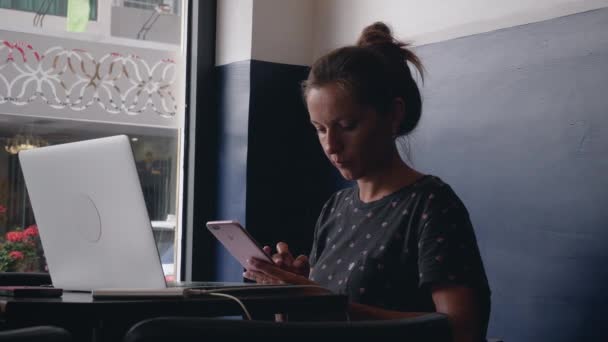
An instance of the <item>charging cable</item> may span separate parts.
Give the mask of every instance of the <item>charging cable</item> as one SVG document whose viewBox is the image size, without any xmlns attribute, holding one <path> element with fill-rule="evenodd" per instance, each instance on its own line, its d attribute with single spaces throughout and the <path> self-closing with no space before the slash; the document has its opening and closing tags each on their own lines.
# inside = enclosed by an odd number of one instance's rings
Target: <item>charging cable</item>
<svg viewBox="0 0 608 342">
<path fill-rule="evenodd" d="M 205 294 L 213 296 L 223 297 L 231 299 L 239 304 L 243 311 L 247 319 L 248 320 L 252 320 L 252 318 L 249 312 L 244 304 L 237 298 L 233 296 L 224 293 L 214 292 L 210 292 Z"/>
<path fill-rule="evenodd" d="M 192 288 L 184 290 L 184 295 L 191 297 L 191 296 L 204 295 L 223 297 L 230 299 L 238 303 L 242 309 L 248 321 L 253 319 L 243 302 L 236 297 L 225 293 L 228 292 L 252 291 L 270 289 L 276 290 L 277 289 L 293 289 L 314 288 L 327 290 L 324 287 L 316 285 L 256 285 L 254 286 L 239 286 L 228 288 L 204 289 L 200 289 Z"/>
</svg>

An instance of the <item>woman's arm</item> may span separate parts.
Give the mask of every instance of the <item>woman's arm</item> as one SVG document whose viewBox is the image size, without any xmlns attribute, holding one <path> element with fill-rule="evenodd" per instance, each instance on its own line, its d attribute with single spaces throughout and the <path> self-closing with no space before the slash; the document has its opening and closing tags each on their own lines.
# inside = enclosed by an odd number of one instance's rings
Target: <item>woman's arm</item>
<svg viewBox="0 0 608 342">
<path fill-rule="evenodd" d="M 432 289 L 432 296 L 437 312 L 442 313 L 447 315 L 450 323 L 454 342 L 476 342 L 481 341 L 481 315 L 474 290 L 468 287 L 462 286 L 451 286 L 437 286 Z M 349 315 L 352 320 L 376 320 L 397 319 L 415 317 L 426 314 L 423 312 L 405 312 L 382 309 L 377 307 L 351 302 L 349 305 Z"/>
<path fill-rule="evenodd" d="M 482 317 L 476 293 L 473 289 L 465 286 L 451 285 L 444 286 L 436 286 L 432 288 L 432 298 L 436 308 L 436 311 L 447 315 L 451 326 L 453 338 L 454 342 L 476 342 L 481 341 L 481 335 Z M 389 310 L 367 305 L 351 302 L 349 305 L 349 315 L 352 320 L 374 320 L 397 319 L 415 317 L 426 314 L 423 312 L 405 312 Z"/>
<path fill-rule="evenodd" d="M 436 311 L 448 315 L 455 342 L 471 341 L 478 342 L 484 338 L 487 321 L 486 301 L 489 304 L 489 291 L 486 277 L 474 230 L 467 209 L 449 186 L 443 186 L 441 191 L 435 191 L 433 198 L 429 195 L 426 205 L 425 214 L 421 218 L 418 240 L 418 250 L 419 286 L 429 287 Z"/>
<path fill-rule="evenodd" d="M 460 285 L 439 285 L 432 287 L 432 298 L 436 308 L 436 311 L 447 315 L 451 326 L 453 338 L 454 342 L 477 342 L 481 341 L 482 327 L 482 315 L 477 294 L 472 288 Z"/>
</svg>

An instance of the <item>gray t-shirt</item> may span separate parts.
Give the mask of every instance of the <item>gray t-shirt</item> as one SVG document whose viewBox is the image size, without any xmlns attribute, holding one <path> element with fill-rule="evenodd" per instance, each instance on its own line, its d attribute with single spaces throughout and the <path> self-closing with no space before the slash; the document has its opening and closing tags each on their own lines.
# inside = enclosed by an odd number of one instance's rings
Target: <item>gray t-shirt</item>
<svg viewBox="0 0 608 342">
<path fill-rule="evenodd" d="M 394 193 L 379 200 L 368 203 L 360 202 L 357 186 L 339 191 L 333 195 L 324 206 L 317 223 L 310 259 L 312 268 L 310 279 L 337 293 L 346 294 L 352 301 L 398 311 L 434 311 L 429 285 L 446 284 L 463 284 L 479 290 L 482 294 L 482 301 L 489 303 L 489 287 L 473 229 L 466 208 L 451 188 L 437 177 L 428 175 Z"/>
</svg>

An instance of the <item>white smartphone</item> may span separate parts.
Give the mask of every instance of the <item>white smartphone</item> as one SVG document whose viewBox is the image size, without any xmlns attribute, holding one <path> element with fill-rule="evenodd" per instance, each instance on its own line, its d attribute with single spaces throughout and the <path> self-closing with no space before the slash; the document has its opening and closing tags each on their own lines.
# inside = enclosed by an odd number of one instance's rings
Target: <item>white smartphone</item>
<svg viewBox="0 0 608 342">
<path fill-rule="evenodd" d="M 232 220 L 226 221 L 210 221 L 205 224 L 209 230 L 224 246 L 228 250 L 232 256 L 236 258 L 243 268 L 248 268 L 247 259 L 256 258 L 273 263 L 272 259 L 264 252 L 262 248 L 245 229 L 238 221 Z"/>
</svg>

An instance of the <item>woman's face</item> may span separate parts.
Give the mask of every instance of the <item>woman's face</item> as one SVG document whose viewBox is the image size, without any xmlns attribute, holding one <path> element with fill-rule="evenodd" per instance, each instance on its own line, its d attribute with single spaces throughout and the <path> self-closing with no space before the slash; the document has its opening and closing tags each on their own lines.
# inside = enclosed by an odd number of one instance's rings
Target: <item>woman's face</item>
<svg viewBox="0 0 608 342">
<path fill-rule="evenodd" d="M 330 84 L 325 86 L 310 89 L 306 99 L 311 121 L 317 132 L 319 140 L 326 155 L 346 180 L 355 180 L 373 175 L 387 165 L 391 159 L 394 148 L 394 142 L 392 138 L 392 126 L 388 117 L 384 115 L 379 115 L 372 107 L 362 106 L 352 99 L 350 95 L 337 84 Z"/>
</svg>

